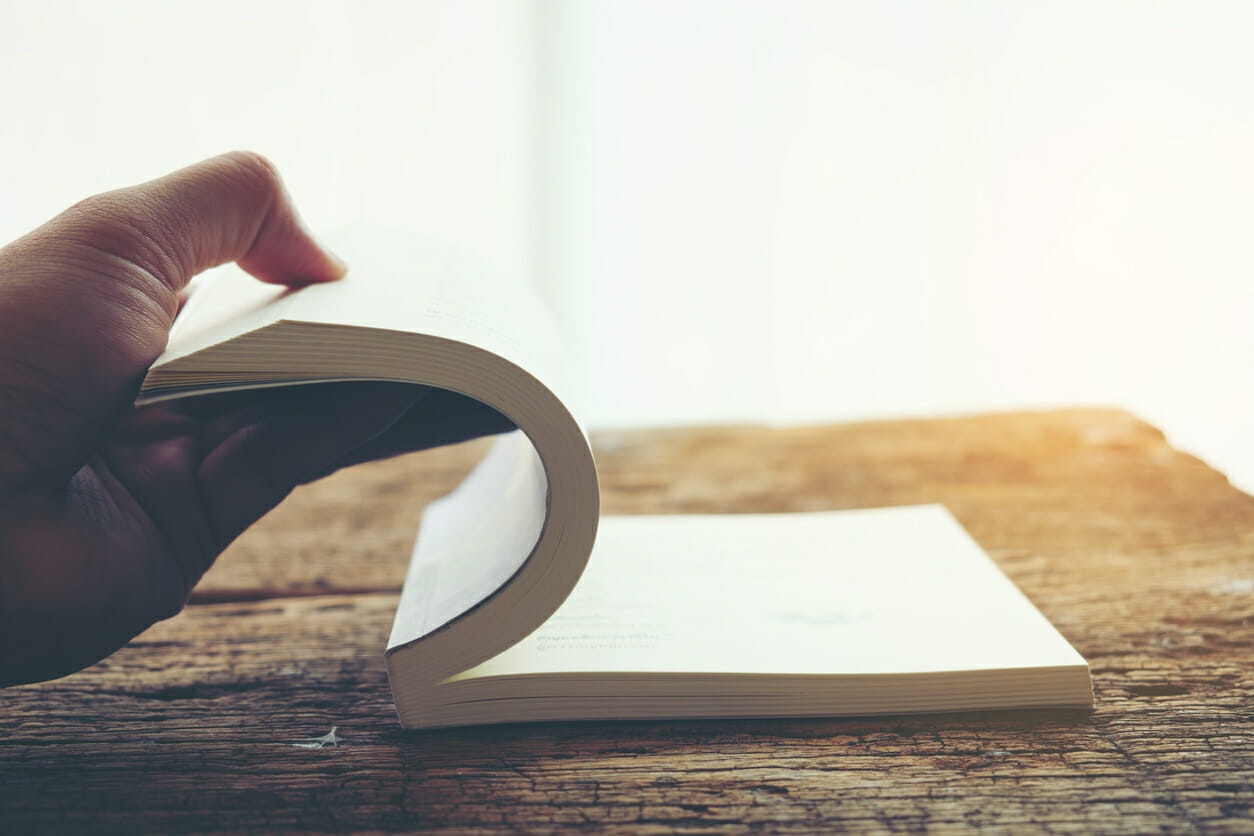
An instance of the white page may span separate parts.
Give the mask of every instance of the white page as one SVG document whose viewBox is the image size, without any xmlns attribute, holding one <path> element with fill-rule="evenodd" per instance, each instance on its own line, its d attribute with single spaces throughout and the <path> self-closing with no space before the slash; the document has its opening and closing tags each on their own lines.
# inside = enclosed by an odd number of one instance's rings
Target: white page
<svg viewBox="0 0 1254 836">
<path fill-rule="evenodd" d="M 565 349 L 551 315 L 523 283 L 504 281 L 485 270 L 476 258 L 444 244 L 399 231 L 351 230 L 327 236 L 334 250 L 349 262 L 349 274 L 339 281 L 308 286 L 295 291 L 260 282 L 232 264 L 202 278 L 174 325 L 166 350 L 154 364 L 154 369 L 231 338 L 286 320 L 419 333 L 474 346 L 507 359 L 544 383 L 567 407 L 571 406 Z"/>
<path fill-rule="evenodd" d="M 539 672 L 888 673 L 1084 665 L 1082 658 L 1003 574 L 953 518 L 940 505 L 796 514 L 605 517 L 587 570 L 569 599 L 539 630 L 499 656 L 454 679 Z"/>
<path fill-rule="evenodd" d="M 388 644 L 393 648 L 425 635 L 465 613 L 509 580 L 526 560 L 538 538 L 545 519 L 547 481 L 540 461 L 526 436 L 519 431 L 500 437 L 468 477 L 451 493 L 430 504 L 424 512 Z"/>
</svg>

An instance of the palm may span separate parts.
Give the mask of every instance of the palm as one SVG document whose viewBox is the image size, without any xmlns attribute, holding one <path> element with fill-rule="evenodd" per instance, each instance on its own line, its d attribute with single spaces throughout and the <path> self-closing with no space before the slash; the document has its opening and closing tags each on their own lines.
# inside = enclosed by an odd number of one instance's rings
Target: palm
<svg viewBox="0 0 1254 836">
<path fill-rule="evenodd" d="M 61 497 L 55 496 L 30 514 L 15 534 L 24 547 L 13 556 L 22 558 L 22 601 L 9 601 L 8 616 L 22 615 L 30 628 L 23 645 L 27 659 L 21 679 L 43 679 L 67 673 L 98 660 L 155 621 L 178 612 L 190 588 L 216 552 L 205 536 L 207 529 L 197 487 L 199 427 L 173 409 L 157 408 L 138 412 L 124 420 L 116 436 L 71 479 Z"/>
</svg>

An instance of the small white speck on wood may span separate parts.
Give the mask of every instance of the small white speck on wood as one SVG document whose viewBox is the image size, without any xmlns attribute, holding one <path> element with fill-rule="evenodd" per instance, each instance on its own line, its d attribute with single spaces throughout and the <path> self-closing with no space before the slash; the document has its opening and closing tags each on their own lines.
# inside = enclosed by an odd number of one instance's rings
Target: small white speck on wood
<svg viewBox="0 0 1254 836">
<path fill-rule="evenodd" d="M 320 749 L 329 745 L 338 747 L 339 743 L 343 738 L 337 735 L 337 731 L 338 727 L 333 726 L 328 734 L 293 743 L 292 745 L 299 748 L 312 749 Z"/>
</svg>

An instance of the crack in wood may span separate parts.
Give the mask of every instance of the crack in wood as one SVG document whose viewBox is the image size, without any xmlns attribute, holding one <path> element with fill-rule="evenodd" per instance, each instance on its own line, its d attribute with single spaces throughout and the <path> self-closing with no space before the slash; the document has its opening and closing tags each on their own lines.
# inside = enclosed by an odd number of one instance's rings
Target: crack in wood
<svg viewBox="0 0 1254 836">
<path fill-rule="evenodd" d="M 339 586 L 324 585 L 305 588 L 301 586 L 245 589 L 235 588 L 215 588 L 193 591 L 188 601 L 188 606 L 203 605 L 214 605 L 228 603 L 251 603 L 278 599 L 352 595 L 399 594 L 400 586 L 389 585 L 381 586 Z"/>
</svg>

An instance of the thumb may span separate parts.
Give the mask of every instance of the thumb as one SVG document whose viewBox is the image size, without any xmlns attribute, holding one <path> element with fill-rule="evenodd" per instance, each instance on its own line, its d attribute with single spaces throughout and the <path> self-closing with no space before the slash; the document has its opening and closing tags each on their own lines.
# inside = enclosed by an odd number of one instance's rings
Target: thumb
<svg viewBox="0 0 1254 836">
<path fill-rule="evenodd" d="M 116 246 L 127 249 L 125 255 L 150 270 L 155 278 L 177 291 L 194 275 L 211 267 L 234 261 L 262 281 L 295 286 L 340 278 L 345 272 L 344 264 L 317 244 L 304 227 L 274 166 L 265 158 L 252 152 L 232 152 L 197 164 L 148 183 L 100 196 L 97 201 L 105 205 L 85 213 L 90 226 L 93 214 L 99 215 L 106 236 L 121 231 L 114 228 L 119 212 L 127 215 L 134 235 L 120 235 Z M 75 220 L 72 210 L 67 220 Z"/>
<path fill-rule="evenodd" d="M 0 490 L 62 485 L 82 465 L 129 407 L 142 374 L 163 349 L 177 308 L 179 293 L 196 273 L 232 260 L 263 281 L 294 285 L 333 280 L 344 274 L 344 265 L 317 244 L 304 229 L 272 164 L 254 153 L 234 152 L 199 163 L 154 181 L 88 198 L 27 236 L 0 250 L 0 428 L 7 442 L 0 448 Z"/>
</svg>

